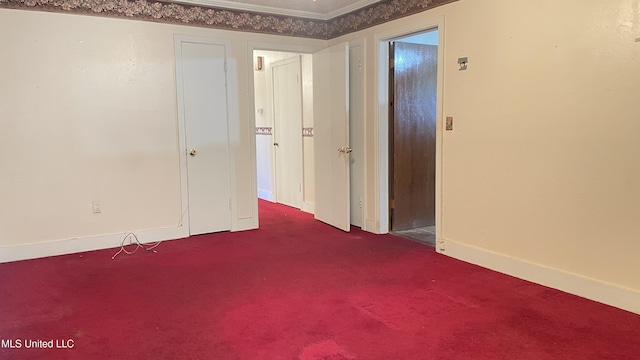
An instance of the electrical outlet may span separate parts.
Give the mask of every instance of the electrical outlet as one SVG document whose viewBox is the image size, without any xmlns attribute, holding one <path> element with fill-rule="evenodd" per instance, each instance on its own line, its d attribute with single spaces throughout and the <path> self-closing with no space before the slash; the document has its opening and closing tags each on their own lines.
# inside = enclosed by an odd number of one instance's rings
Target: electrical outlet
<svg viewBox="0 0 640 360">
<path fill-rule="evenodd" d="M 92 204 L 92 208 L 93 214 L 97 214 L 101 213 L 101 209 L 100 202 L 98 201 L 93 201 Z"/>
</svg>

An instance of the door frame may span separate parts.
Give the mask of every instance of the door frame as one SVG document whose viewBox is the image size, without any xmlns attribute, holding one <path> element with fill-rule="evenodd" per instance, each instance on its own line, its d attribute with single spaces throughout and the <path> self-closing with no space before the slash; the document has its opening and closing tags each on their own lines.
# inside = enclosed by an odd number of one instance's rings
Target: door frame
<svg viewBox="0 0 640 360">
<path fill-rule="evenodd" d="M 374 146 L 374 155 L 376 159 L 374 163 L 376 175 L 375 192 L 377 196 L 375 203 L 375 229 L 368 229 L 380 234 L 389 233 L 389 132 L 388 97 L 389 81 L 388 77 L 389 57 L 388 43 L 393 40 L 432 30 L 438 30 L 437 102 L 436 121 L 436 251 L 442 251 L 443 242 L 441 237 L 442 221 L 442 156 L 443 134 L 443 87 L 444 65 L 444 36 L 445 26 L 444 15 L 416 24 L 411 24 L 374 35 L 374 65 L 374 89 L 378 105 L 375 109 L 373 127 L 375 141 Z"/>
<path fill-rule="evenodd" d="M 237 188 L 236 165 L 235 161 L 236 155 L 231 139 L 238 138 L 240 122 L 239 115 L 237 79 L 235 61 L 228 61 L 232 50 L 230 41 L 225 39 L 178 34 L 174 34 L 174 43 L 176 94 L 178 129 L 178 146 L 180 177 L 181 211 L 181 217 L 178 225 L 184 229 L 183 237 L 190 236 L 188 189 L 187 162 L 186 131 L 186 124 L 183 99 L 182 74 L 179 70 L 182 66 L 181 43 L 196 43 L 217 45 L 225 47 L 225 55 L 227 90 L 227 113 L 229 148 L 229 159 L 231 210 L 231 231 L 235 231 L 241 228 L 237 214 Z"/>
<path fill-rule="evenodd" d="M 361 149 L 350 142 L 349 146 L 356 152 L 360 154 L 360 160 L 362 163 L 362 173 L 360 177 L 355 177 L 353 173 L 350 173 L 350 181 L 352 184 L 354 180 L 360 183 L 361 191 L 361 204 L 357 205 L 361 207 L 359 221 L 361 224 L 361 229 L 371 231 L 367 229 L 366 222 L 366 217 L 368 186 L 366 179 L 366 175 L 369 167 L 370 156 L 366 150 L 368 142 L 366 135 L 366 120 L 368 113 L 366 104 L 368 92 L 367 87 L 367 61 L 366 57 L 367 51 L 367 43 L 363 37 L 349 42 L 349 51 L 358 47 L 362 57 L 361 70 L 361 80 L 362 94 L 360 96 L 362 102 L 360 110 L 362 115 L 359 123 L 354 124 L 350 121 L 349 130 L 351 135 L 353 130 L 358 128 L 361 135 Z M 352 110 L 355 104 L 350 102 L 349 106 Z M 353 113 L 350 111 L 350 120 Z M 352 87 L 350 82 L 350 93 Z M 351 223 L 354 223 L 352 218 Z"/>
<path fill-rule="evenodd" d="M 248 113 L 250 126 L 249 130 L 251 131 L 250 138 L 251 179 L 253 192 L 252 196 L 254 200 L 252 207 L 252 217 L 256 219 L 256 225 L 259 225 L 258 201 L 257 186 L 257 166 L 255 126 L 256 120 L 255 93 L 255 88 L 253 72 L 254 72 L 254 51 L 263 51 L 288 52 L 302 54 L 311 54 L 325 47 L 323 46 L 316 46 L 256 41 L 248 41 L 247 46 L 247 73 L 250 74 L 247 79 L 248 85 L 249 105 L 249 109 Z"/>
</svg>

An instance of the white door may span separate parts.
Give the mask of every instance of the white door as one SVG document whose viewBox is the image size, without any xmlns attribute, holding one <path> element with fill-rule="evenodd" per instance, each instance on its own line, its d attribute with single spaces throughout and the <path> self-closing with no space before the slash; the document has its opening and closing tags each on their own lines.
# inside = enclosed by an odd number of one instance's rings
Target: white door
<svg viewBox="0 0 640 360">
<path fill-rule="evenodd" d="M 315 218 L 345 231 L 350 231 L 350 190 L 349 167 L 349 114 L 349 48 L 347 43 L 341 43 L 313 54 L 314 103 L 314 141 L 315 183 Z"/>
<path fill-rule="evenodd" d="M 272 64 L 274 115 L 274 137 L 276 192 L 276 202 L 301 209 L 302 197 L 302 108 L 301 67 L 300 56 L 295 57 Z"/>
<path fill-rule="evenodd" d="M 187 166 L 188 208 L 189 232 L 193 235 L 227 230 L 231 229 L 230 190 L 230 170 L 225 59 L 225 45 L 182 41 L 181 46 L 181 58 L 178 64 L 178 84 L 184 119 Z"/>
</svg>

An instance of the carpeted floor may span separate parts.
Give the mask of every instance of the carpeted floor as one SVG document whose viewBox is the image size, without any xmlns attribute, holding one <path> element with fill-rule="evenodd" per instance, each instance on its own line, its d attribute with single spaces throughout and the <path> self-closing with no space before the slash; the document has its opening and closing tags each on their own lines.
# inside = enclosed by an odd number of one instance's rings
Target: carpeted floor
<svg viewBox="0 0 640 360">
<path fill-rule="evenodd" d="M 303 360 L 374 359 L 640 359 L 640 316 L 530 283 L 436 254 L 431 247 L 392 235 L 378 236 L 355 229 L 347 234 L 313 220 L 312 216 L 287 207 L 260 201 L 260 230 L 199 236 L 160 244 L 154 253 L 140 251 L 112 259 L 115 249 L 4 264 L 0 264 L 0 359 L 299 359 Z M 68 347 L 51 349 L 27 348 L 33 339 Z"/>
</svg>

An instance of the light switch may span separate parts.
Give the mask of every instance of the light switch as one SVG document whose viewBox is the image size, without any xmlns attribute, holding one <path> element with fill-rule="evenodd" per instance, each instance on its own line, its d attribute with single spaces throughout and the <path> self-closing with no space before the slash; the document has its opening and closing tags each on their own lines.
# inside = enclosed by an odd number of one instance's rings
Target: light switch
<svg viewBox="0 0 640 360">
<path fill-rule="evenodd" d="M 458 62 L 459 68 L 460 71 L 465 70 L 467 70 L 468 58 L 466 57 L 460 57 L 462 58 L 458 58 Z"/>
</svg>

